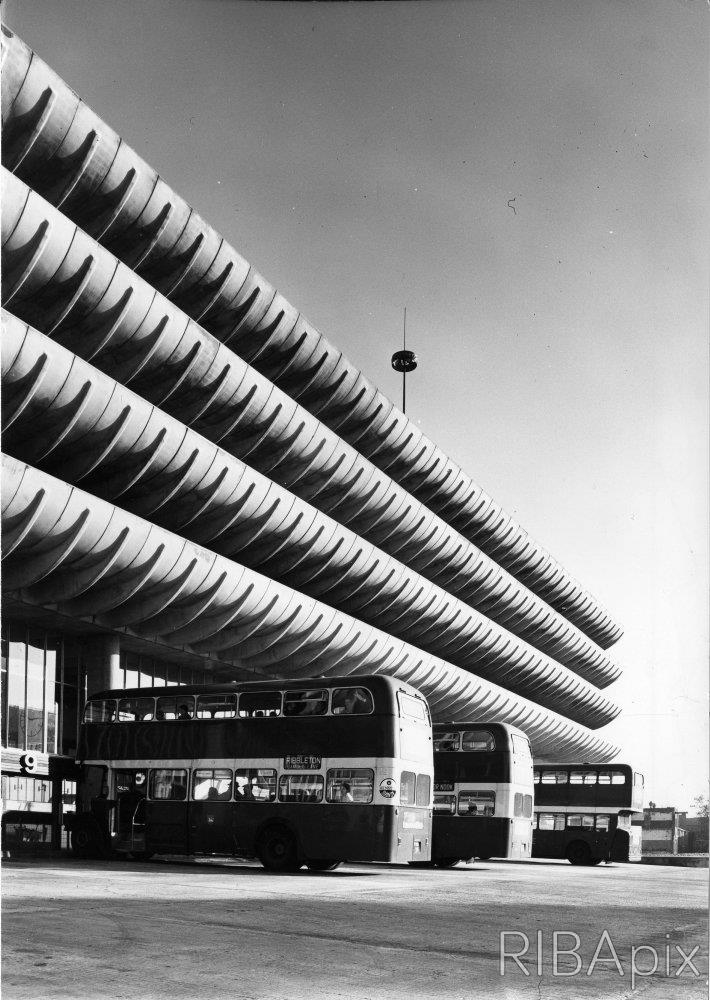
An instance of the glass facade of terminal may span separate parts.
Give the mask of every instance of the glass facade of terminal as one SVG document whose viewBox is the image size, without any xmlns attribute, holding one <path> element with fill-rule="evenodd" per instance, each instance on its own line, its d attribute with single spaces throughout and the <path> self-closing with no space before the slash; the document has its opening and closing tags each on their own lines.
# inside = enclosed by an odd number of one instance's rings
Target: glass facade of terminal
<svg viewBox="0 0 710 1000">
<path fill-rule="evenodd" d="M 76 755 L 79 727 L 88 690 L 95 689 L 88 681 L 92 667 L 92 637 L 75 636 L 29 627 L 19 621 L 3 621 L 1 644 L 1 669 L 2 809 L 49 811 L 51 807 L 51 783 L 48 776 L 48 758 L 54 755 L 71 758 Z M 211 675 L 203 670 L 184 665 L 176 665 L 154 657 L 126 650 L 121 652 L 117 686 L 126 688 L 173 684 L 197 684 L 209 681 Z M 70 807 L 73 800 L 71 783 L 65 781 L 63 791 L 64 805 Z M 27 773 L 27 760 L 32 755 L 35 774 Z"/>
</svg>

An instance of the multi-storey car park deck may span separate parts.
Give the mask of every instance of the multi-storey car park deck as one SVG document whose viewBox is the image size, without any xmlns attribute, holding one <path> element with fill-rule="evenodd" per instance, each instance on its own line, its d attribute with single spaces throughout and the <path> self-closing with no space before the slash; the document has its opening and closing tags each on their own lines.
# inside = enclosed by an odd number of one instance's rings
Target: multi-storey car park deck
<svg viewBox="0 0 710 1000">
<path fill-rule="evenodd" d="M 505 721 L 525 730 L 537 758 L 609 761 L 617 750 L 597 733 L 619 710 L 603 691 L 621 672 L 607 652 L 622 631 L 597 601 L 374 386 L 14 34 L 4 28 L 2 106 L 3 497 L 5 634 L 9 659 L 2 738 L 7 778 L 46 775 L 49 755 L 71 757 L 85 693 L 122 684 L 183 680 L 383 673 L 406 679 L 427 695 L 435 721 Z M 5 783 L 3 799 L 21 800 L 20 786 Z"/>
</svg>

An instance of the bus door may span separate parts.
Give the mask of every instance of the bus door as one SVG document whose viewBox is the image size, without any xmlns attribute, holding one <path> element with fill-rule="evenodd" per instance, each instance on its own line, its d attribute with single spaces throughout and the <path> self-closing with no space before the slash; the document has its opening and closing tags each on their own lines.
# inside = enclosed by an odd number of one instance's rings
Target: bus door
<svg viewBox="0 0 710 1000">
<path fill-rule="evenodd" d="M 155 768 L 150 770 L 148 782 L 148 796 L 145 808 L 145 850 L 151 853 L 174 853 L 185 854 L 189 853 L 188 838 L 188 792 L 189 770 L 185 768 Z"/>
<path fill-rule="evenodd" d="M 133 817 L 140 803 L 145 799 L 147 792 L 147 771 L 138 769 L 117 769 L 115 773 L 116 829 L 118 839 L 117 848 L 132 849 L 133 829 Z"/>
<path fill-rule="evenodd" d="M 232 830 L 235 806 L 232 800 L 232 770 L 220 768 L 196 768 L 193 773 L 193 782 L 189 805 L 189 824 L 190 852 L 201 854 L 232 854 L 235 850 L 235 842 Z"/>
</svg>

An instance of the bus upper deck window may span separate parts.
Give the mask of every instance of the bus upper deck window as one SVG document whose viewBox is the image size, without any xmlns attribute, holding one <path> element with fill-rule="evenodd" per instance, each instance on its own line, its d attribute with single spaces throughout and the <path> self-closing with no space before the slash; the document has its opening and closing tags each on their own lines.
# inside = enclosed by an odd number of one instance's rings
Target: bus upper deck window
<svg viewBox="0 0 710 1000">
<path fill-rule="evenodd" d="M 633 781 L 634 785 L 639 785 L 643 786 L 644 782 L 644 779 L 642 774 L 638 772 L 634 772 Z"/>
<path fill-rule="evenodd" d="M 495 740 L 491 732 L 484 730 L 471 730 L 463 732 L 462 737 L 462 750 L 467 751 L 491 751 L 495 749 Z"/>
<path fill-rule="evenodd" d="M 286 691 L 284 697 L 284 716 L 320 716 L 326 714 L 328 706 L 328 691 L 320 689 L 310 689 L 299 691 Z"/>
<path fill-rule="evenodd" d="M 589 785 L 597 783 L 597 772 L 589 770 L 590 771 L 570 771 L 570 775 L 569 780 L 570 784 L 582 784 Z"/>
<path fill-rule="evenodd" d="M 280 716 L 282 708 L 282 696 L 280 691 L 263 691 L 259 692 L 246 692 L 241 694 L 239 700 L 239 717 L 244 718 L 259 717 L 259 718 Z"/>
<path fill-rule="evenodd" d="M 511 736 L 512 748 L 514 753 L 526 757 L 531 757 L 531 753 L 529 741 L 525 738 L 512 733 Z"/>
<path fill-rule="evenodd" d="M 612 784 L 616 784 L 618 785 L 626 783 L 626 775 L 621 771 L 611 771 L 611 778 Z"/>
<path fill-rule="evenodd" d="M 116 702 L 113 700 L 92 700 L 87 702 L 84 714 L 84 722 L 91 723 L 105 723 L 115 721 L 116 715 Z"/>
<path fill-rule="evenodd" d="M 568 776 L 566 771 L 543 770 L 541 774 L 541 784 L 566 784 L 568 780 Z"/>
<path fill-rule="evenodd" d="M 455 731 L 438 734 L 434 739 L 434 750 L 438 752 L 444 752 L 457 751 L 459 748 L 459 733 Z"/>
<path fill-rule="evenodd" d="M 237 698 L 236 694 L 226 694 L 222 695 L 206 695 L 198 696 L 197 700 L 196 717 L 202 719 L 213 719 L 234 718 L 236 715 L 236 710 Z"/>
<path fill-rule="evenodd" d="M 425 724 L 429 723 L 428 705 L 422 700 L 417 698 L 403 691 L 398 691 L 398 698 L 401 716 L 414 719 Z"/>
<path fill-rule="evenodd" d="M 182 721 L 186 721 L 192 719 L 194 715 L 194 697 L 186 695 L 180 695 L 176 696 L 166 696 L 157 698 L 156 718 L 159 722 L 164 720 L 171 721 L 175 720 Z"/>
<path fill-rule="evenodd" d="M 345 715 L 368 714 L 372 713 L 374 707 L 371 693 L 365 688 L 343 688 L 335 689 L 332 694 L 332 713 Z"/>
<path fill-rule="evenodd" d="M 155 709 L 155 703 L 153 698 L 144 698 L 136 697 L 130 698 L 120 699 L 118 703 L 118 722 L 124 722 L 145 721 L 154 719 Z"/>
</svg>

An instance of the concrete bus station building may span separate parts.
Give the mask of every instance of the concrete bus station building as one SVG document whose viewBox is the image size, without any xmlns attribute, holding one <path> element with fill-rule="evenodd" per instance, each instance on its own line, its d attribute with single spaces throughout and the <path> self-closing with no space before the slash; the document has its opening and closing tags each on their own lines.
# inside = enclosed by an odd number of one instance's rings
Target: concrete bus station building
<svg viewBox="0 0 710 1000">
<path fill-rule="evenodd" d="M 16 36 L 4 28 L 2 40 L 2 354 L 3 472 L 2 794 L 4 810 L 71 808 L 71 767 L 86 694 L 106 687 L 379 672 L 403 678 L 427 695 L 435 721 L 506 721 L 527 731 L 537 759 L 609 761 L 617 751 L 598 731 L 619 713 L 606 690 L 621 672 L 607 652 L 622 632 L 604 609 L 556 560 L 458 467 L 164 180 Z"/>
</svg>

